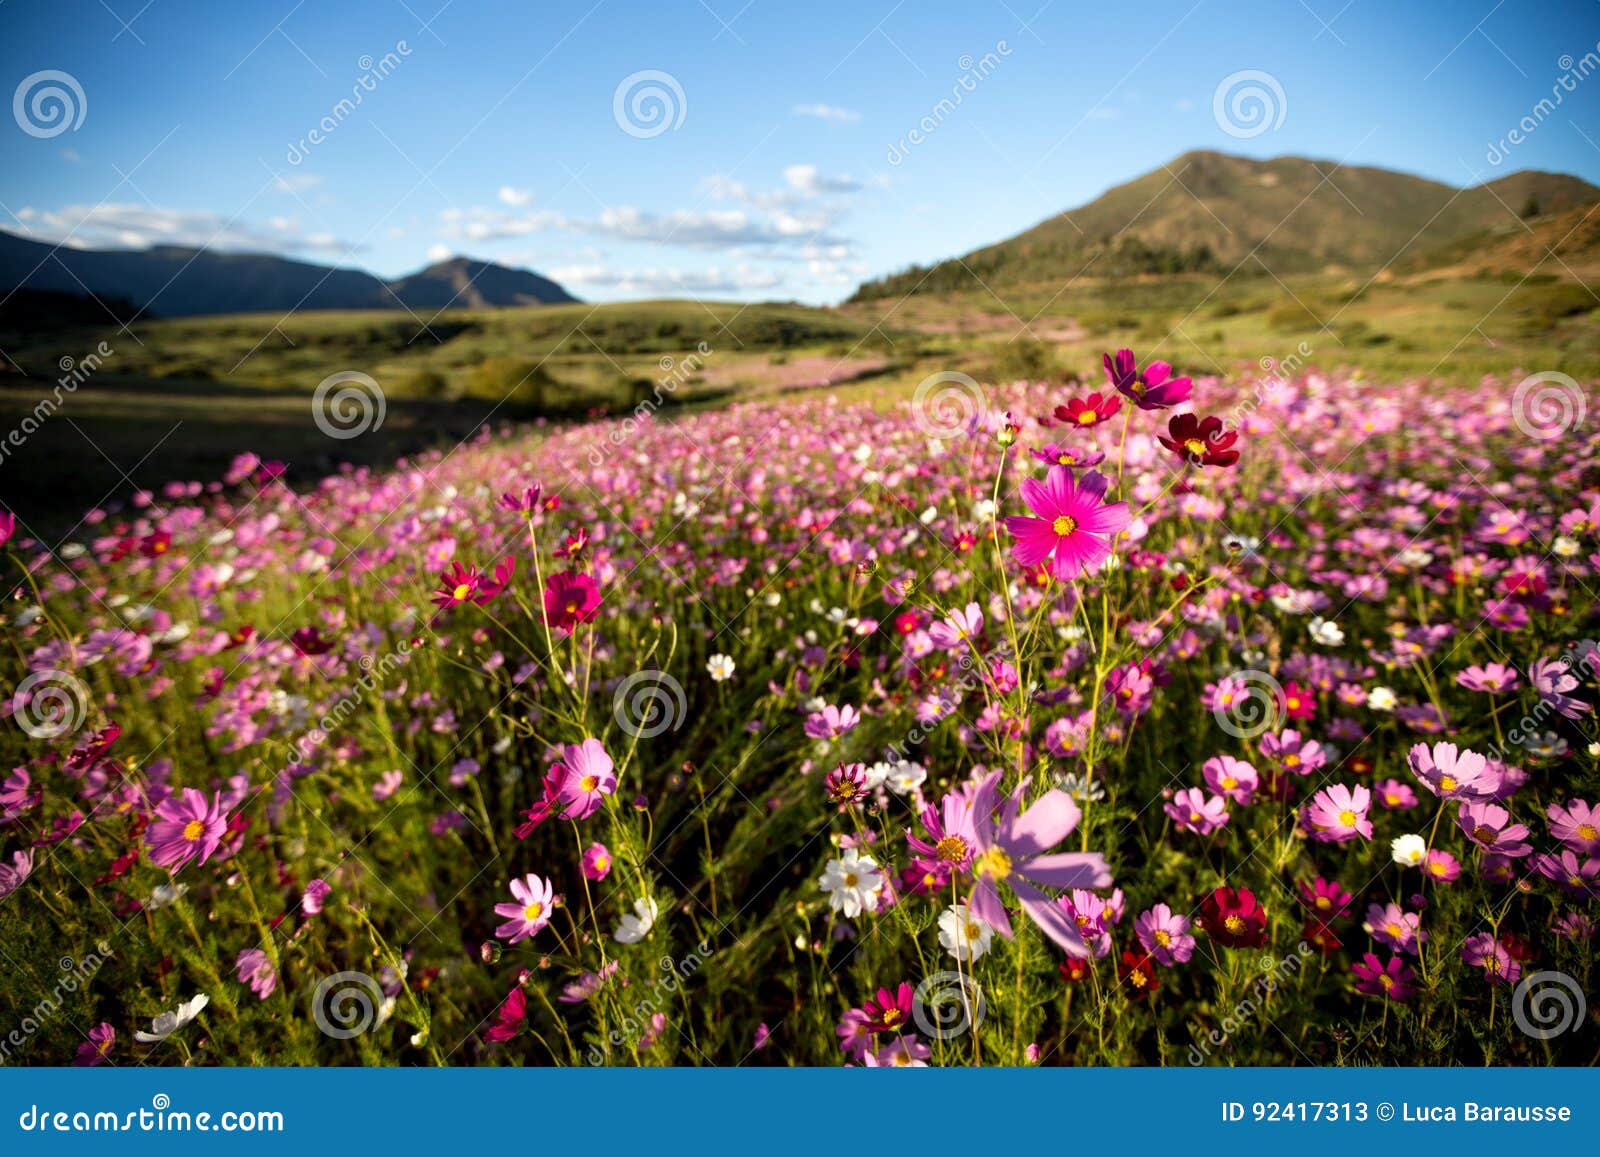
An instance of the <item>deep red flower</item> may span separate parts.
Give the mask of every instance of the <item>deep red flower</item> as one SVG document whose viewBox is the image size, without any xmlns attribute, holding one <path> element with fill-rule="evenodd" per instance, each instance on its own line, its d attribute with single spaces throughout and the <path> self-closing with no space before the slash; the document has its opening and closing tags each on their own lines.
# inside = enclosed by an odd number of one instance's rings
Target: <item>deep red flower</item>
<svg viewBox="0 0 1600 1157">
<path fill-rule="evenodd" d="M 314 627 L 299 628 L 290 635 L 290 643 L 301 656 L 314 657 L 330 652 L 334 646 L 333 642 L 322 637 L 318 628 Z"/>
<path fill-rule="evenodd" d="M 1137 1001 L 1142 1000 L 1159 989 L 1154 960 L 1149 954 L 1124 950 L 1118 968 L 1119 977 L 1126 988 L 1130 999 Z"/>
<path fill-rule="evenodd" d="M 139 541 L 139 551 L 145 558 L 157 558 L 167 553 L 171 547 L 172 536 L 169 531 L 161 530 L 149 534 Z"/>
<path fill-rule="evenodd" d="M 496 1013 L 497 1022 L 484 1033 L 485 1040 L 492 1043 L 498 1043 L 514 1039 L 526 1017 L 526 995 L 520 985 L 512 989 Z"/>
<path fill-rule="evenodd" d="M 1343 947 L 1343 942 L 1333 928 L 1312 917 L 1307 920 L 1303 928 L 1302 937 L 1305 941 L 1320 950 L 1324 956 L 1331 956 Z"/>
<path fill-rule="evenodd" d="M 1250 890 L 1218 887 L 1202 902 L 1198 923 L 1216 943 L 1226 947 L 1261 947 L 1266 941 L 1266 913 Z"/>
<path fill-rule="evenodd" d="M 545 616 L 550 627 L 571 631 L 577 624 L 593 621 L 602 601 L 598 586 L 590 575 L 577 572 L 562 572 L 551 575 L 547 582 L 544 598 Z"/>
<path fill-rule="evenodd" d="M 1054 414 L 1057 419 L 1077 427 L 1088 428 L 1110 420 L 1121 408 L 1121 398 L 1096 391 L 1081 399 L 1075 398 L 1055 408 Z"/>
<path fill-rule="evenodd" d="M 455 561 L 451 568 L 441 575 L 440 583 L 431 600 L 442 610 L 470 601 L 479 593 L 483 578 L 476 568 Z"/>
<path fill-rule="evenodd" d="M 1237 431 L 1224 431 L 1222 421 L 1212 415 L 1201 419 L 1190 413 L 1176 415 L 1169 422 L 1169 435 L 1158 437 L 1162 445 L 1195 466 L 1212 465 L 1222 467 L 1232 466 L 1238 461 L 1239 453 L 1233 448 L 1238 438 Z"/>
<path fill-rule="evenodd" d="M 63 769 L 68 775 L 79 776 L 88 772 L 103 758 L 122 733 L 120 724 L 113 722 L 93 735 L 84 743 L 73 750 L 63 763 Z"/>
<path fill-rule="evenodd" d="M 1058 966 L 1058 970 L 1065 980 L 1070 983 L 1078 983 L 1085 979 L 1091 971 L 1091 961 L 1075 958 L 1069 958 Z"/>
</svg>

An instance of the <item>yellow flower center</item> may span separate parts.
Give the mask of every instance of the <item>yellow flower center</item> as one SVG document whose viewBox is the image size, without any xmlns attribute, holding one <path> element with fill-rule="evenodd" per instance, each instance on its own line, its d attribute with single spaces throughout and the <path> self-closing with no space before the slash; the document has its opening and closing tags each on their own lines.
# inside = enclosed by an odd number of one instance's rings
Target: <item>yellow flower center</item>
<svg viewBox="0 0 1600 1157">
<path fill-rule="evenodd" d="M 965 840 L 959 836 L 950 835 L 940 839 L 935 846 L 935 852 L 936 858 L 944 862 L 959 863 L 966 859 L 968 852 L 968 846 Z"/>
<path fill-rule="evenodd" d="M 196 819 L 188 822 L 183 829 L 183 839 L 193 842 L 201 839 L 205 831 L 205 824 L 200 820 Z"/>
<path fill-rule="evenodd" d="M 1153 938 L 1158 946 L 1165 948 L 1169 946 L 1171 942 L 1171 938 L 1170 933 L 1163 929 L 1158 929 L 1153 933 Z"/>
<path fill-rule="evenodd" d="M 580 788 L 585 792 L 592 792 L 596 790 L 599 782 L 598 777 L 591 775 L 586 775 L 580 781 Z"/>
<path fill-rule="evenodd" d="M 452 598 L 456 601 L 465 601 L 471 593 L 471 587 L 467 584 L 463 583 L 457 585 L 452 592 Z"/>
<path fill-rule="evenodd" d="M 1392 988 L 1395 982 L 1394 978 L 1386 973 L 1379 975 L 1379 984 L 1386 990 Z"/>
<path fill-rule="evenodd" d="M 1065 515 L 1059 515 L 1054 520 L 1052 526 L 1053 532 L 1058 536 L 1064 537 L 1072 534 L 1077 528 L 1077 520 Z"/>
<path fill-rule="evenodd" d="M 843 877 L 843 882 L 846 887 L 851 888 L 857 887 L 859 882 L 858 874 L 846 872 Z"/>
<path fill-rule="evenodd" d="M 1297 766 L 1301 763 L 1300 755 L 1291 753 L 1284 756 L 1283 762 L 1286 767 L 1292 768 Z"/>
<path fill-rule="evenodd" d="M 537 901 L 529 904 L 524 908 L 523 913 L 524 919 L 530 922 L 537 921 L 541 916 L 543 912 L 543 905 Z"/>
<path fill-rule="evenodd" d="M 1231 790 L 1237 788 L 1238 782 L 1234 776 L 1224 776 L 1220 783 L 1225 790 Z"/>
<path fill-rule="evenodd" d="M 993 847 L 981 854 L 973 863 L 976 874 L 998 880 L 1006 878 L 1012 873 L 1012 861 L 1008 854 L 999 847 Z"/>
<path fill-rule="evenodd" d="M 1097 412 L 1093 410 L 1083 410 L 1078 416 L 1078 421 L 1080 425 L 1091 425 L 1095 424 L 1098 418 Z"/>
<path fill-rule="evenodd" d="M 1357 815 L 1352 811 L 1347 809 L 1340 812 L 1338 817 L 1339 823 L 1343 826 L 1354 826 L 1357 820 Z"/>
<path fill-rule="evenodd" d="M 1594 825 L 1590 824 L 1580 824 L 1576 830 L 1576 834 L 1582 839 L 1586 841 L 1594 841 L 1600 833 Z"/>
<path fill-rule="evenodd" d="M 1392 937 L 1397 939 L 1401 938 L 1403 934 L 1403 930 L 1399 924 L 1392 922 L 1386 925 L 1386 932 Z"/>
<path fill-rule="evenodd" d="M 1445 775 L 1440 777 L 1439 786 L 1441 791 L 1446 793 L 1455 791 L 1458 786 L 1458 782 L 1453 776 Z"/>
<path fill-rule="evenodd" d="M 1199 457 L 1204 455 L 1205 449 L 1204 443 L 1196 438 L 1192 438 L 1185 441 L 1184 446 L 1191 456 Z"/>
<path fill-rule="evenodd" d="M 1228 915 L 1224 921 L 1224 926 L 1227 931 L 1232 934 L 1239 934 L 1245 929 L 1245 923 L 1243 919 L 1236 915 Z"/>
</svg>

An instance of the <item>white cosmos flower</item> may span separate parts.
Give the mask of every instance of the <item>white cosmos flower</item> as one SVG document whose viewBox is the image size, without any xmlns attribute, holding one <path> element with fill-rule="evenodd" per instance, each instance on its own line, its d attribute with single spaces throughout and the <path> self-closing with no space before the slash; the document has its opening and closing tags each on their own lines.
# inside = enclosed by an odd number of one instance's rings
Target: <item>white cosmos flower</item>
<svg viewBox="0 0 1600 1157">
<path fill-rule="evenodd" d="M 1345 640 L 1345 633 L 1337 623 L 1318 617 L 1314 617 L 1309 625 L 1309 633 L 1314 641 L 1320 645 L 1332 647 L 1342 644 Z"/>
<path fill-rule="evenodd" d="M 1405 834 L 1393 839 L 1391 845 L 1392 857 L 1395 863 L 1408 867 L 1417 867 L 1426 859 L 1427 846 L 1423 837 L 1417 834 Z"/>
<path fill-rule="evenodd" d="M 829 895 L 830 908 L 851 919 L 858 917 L 862 911 L 876 912 L 880 894 L 884 880 L 876 861 L 868 856 L 861 856 L 855 848 L 844 850 L 840 859 L 829 860 L 819 881 L 820 889 Z"/>
<path fill-rule="evenodd" d="M 736 668 L 735 662 L 731 657 L 719 653 L 710 657 L 707 662 L 707 671 L 714 682 L 722 682 L 731 678 Z"/>
<path fill-rule="evenodd" d="M 921 764 L 908 761 L 903 761 L 895 765 L 885 781 L 890 790 L 901 796 L 909 795 L 926 781 L 927 771 Z"/>
<path fill-rule="evenodd" d="M 1567 536 L 1563 535 L 1557 537 L 1552 544 L 1551 552 L 1561 558 L 1571 558 L 1578 554 L 1581 548 L 1577 541 Z"/>
<path fill-rule="evenodd" d="M 967 962 L 978 960 L 989 951 L 993 930 L 970 913 L 968 906 L 964 904 L 953 904 L 941 914 L 938 921 L 940 943 L 956 960 Z"/>
<path fill-rule="evenodd" d="M 634 912 L 623 916 L 614 935 L 616 941 L 626 944 L 637 943 L 649 935 L 659 914 L 659 910 L 653 898 L 648 897 L 634 901 Z"/>
<path fill-rule="evenodd" d="M 1379 686 L 1372 689 L 1369 693 L 1367 699 L 1367 706 L 1374 710 L 1387 712 L 1393 710 L 1397 703 L 1397 696 L 1391 688 Z"/>
<path fill-rule="evenodd" d="M 151 1032 L 137 1031 L 134 1038 L 141 1043 L 152 1043 L 162 1041 L 190 1023 L 209 1004 L 209 997 L 204 994 L 199 994 L 189 1001 L 178 1005 L 174 1011 L 161 1013 L 153 1019 Z"/>
<path fill-rule="evenodd" d="M 153 890 L 146 904 L 146 908 L 157 909 L 171 905 L 184 896 L 189 889 L 187 884 L 175 883 L 157 885 Z"/>
</svg>

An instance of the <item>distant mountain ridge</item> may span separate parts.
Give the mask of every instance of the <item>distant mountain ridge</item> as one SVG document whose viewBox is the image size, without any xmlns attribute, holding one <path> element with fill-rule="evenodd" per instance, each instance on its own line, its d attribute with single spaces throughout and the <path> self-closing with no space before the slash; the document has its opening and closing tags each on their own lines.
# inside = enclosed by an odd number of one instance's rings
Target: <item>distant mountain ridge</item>
<svg viewBox="0 0 1600 1157">
<path fill-rule="evenodd" d="M 1006 240 L 952 259 L 910 269 L 861 285 L 857 299 L 1095 277 L 1187 272 L 1226 272 L 1245 262 L 1247 271 L 1281 274 L 1330 271 L 1371 272 L 1402 258 L 1414 265 L 1427 251 L 1514 224 L 1520 216 L 1559 214 L 1600 201 L 1600 188 L 1571 175 L 1520 171 L 1467 189 L 1391 170 L 1288 157 L 1261 160 L 1196 150 Z"/>
<path fill-rule="evenodd" d="M 387 283 L 361 270 L 337 268 L 266 254 L 238 254 L 162 245 L 142 250 L 90 250 L 59 247 L 0 231 L 0 295 L 19 288 L 131 301 L 147 316 L 171 317 L 298 310 L 428 310 L 572 303 L 578 300 L 557 283 L 534 272 L 456 257 Z"/>
</svg>

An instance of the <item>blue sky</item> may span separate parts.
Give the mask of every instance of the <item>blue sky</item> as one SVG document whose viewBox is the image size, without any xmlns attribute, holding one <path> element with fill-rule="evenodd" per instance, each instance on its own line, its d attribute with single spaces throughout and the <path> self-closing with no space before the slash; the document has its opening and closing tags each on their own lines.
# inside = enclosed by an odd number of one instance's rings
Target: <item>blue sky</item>
<svg viewBox="0 0 1600 1157">
<path fill-rule="evenodd" d="M 0 121 L 0 228 L 90 248 L 172 243 L 287 254 L 394 276 L 453 252 L 539 269 L 589 300 L 652 296 L 839 301 L 860 279 L 997 241 L 1195 147 L 1266 156 L 1291 154 L 1402 169 L 1460 185 L 1530 167 L 1571 172 L 1600 184 L 1600 71 L 1580 81 L 1498 165 L 1488 154 L 1600 42 L 1600 4 L 1560 3 L 1185 0 L 1134 5 L 1000 0 L 750 0 L 574 0 L 365 0 L 12 0 L 0 6 L 0 90 L 24 94 L 22 116 Z M 1223 78 L 1248 70 L 1270 75 L 1271 125 L 1254 136 L 1230 135 L 1213 112 Z M 82 122 L 65 129 L 27 104 L 47 69 L 67 73 L 82 93 Z M 642 85 L 666 94 L 668 121 L 643 121 L 626 99 Z M 615 100 L 624 78 L 653 71 L 624 93 L 620 121 Z"/>
</svg>

